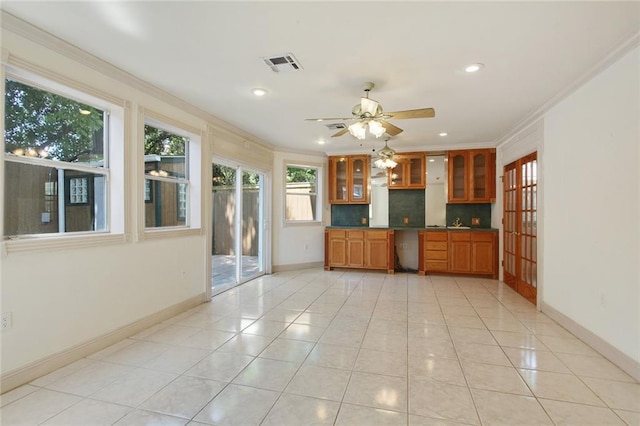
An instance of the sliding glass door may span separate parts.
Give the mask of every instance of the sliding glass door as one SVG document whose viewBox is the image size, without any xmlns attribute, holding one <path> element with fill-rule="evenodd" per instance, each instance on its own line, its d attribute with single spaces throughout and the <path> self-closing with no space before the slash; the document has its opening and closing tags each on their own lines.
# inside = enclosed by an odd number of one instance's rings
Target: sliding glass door
<svg viewBox="0 0 640 426">
<path fill-rule="evenodd" d="M 213 163 L 212 196 L 212 294 L 217 294 L 260 275 L 264 273 L 263 246 L 264 212 L 264 174 L 238 166 L 234 167 L 219 163 Z"/>
</svg>

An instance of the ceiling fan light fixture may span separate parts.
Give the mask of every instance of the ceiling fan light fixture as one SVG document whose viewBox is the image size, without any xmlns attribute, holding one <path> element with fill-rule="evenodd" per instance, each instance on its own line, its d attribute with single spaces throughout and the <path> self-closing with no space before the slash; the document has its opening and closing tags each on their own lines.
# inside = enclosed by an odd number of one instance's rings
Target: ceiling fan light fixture
<svg viewBox="0 0 640 426">
<path fill-rule="evenodd" d="M 363 122 L 357 122 L 347 127 L 350 133 L 350 134 L 357 138 L 357 139 L 361 140 L 365 139 L 366 133 L 366 128 Z"/>
<path fill-rule="evenodd" d="M 371 120 L 369 123 L 369 131 L 377 138 L 378 138 L 384 134 L 386 130 L 382 125 L 381 123 L 375 120 Z"/>
<path fill-rule="evenodd" d="M 394 154 L 395 156 L 395 151 L 388 146 L 387 141 L 385 141 L 385 145 L 378 153 L 378 158 L 374 162 L 375 167 L 381 169 L 391 169 L 396 167 L 397 163 L 393 160 Z"/>
<path fill-rule="evenodd" d="M 383 169 L 393 169 L 398 164 L 390 158 L 379 158 L 375 160 L 374 164 L 376 168 Z"/>
</svg>

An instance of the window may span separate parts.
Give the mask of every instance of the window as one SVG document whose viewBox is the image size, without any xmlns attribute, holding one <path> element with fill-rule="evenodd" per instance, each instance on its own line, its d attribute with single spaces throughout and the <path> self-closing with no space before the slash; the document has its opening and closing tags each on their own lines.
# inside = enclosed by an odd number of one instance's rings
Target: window
<svg viewBox="0 0 640 426">
<path fill-rule="evenodd" d="M 38 85 L 24 82 L 13 76 L 5 80 L 5 195 L 4 238 L 43 234 L 62 234 L 73 232 L 108 231 L 109 188 L 110 175 L 108 134 L 110 115 L 105 102 L 43 79 L 38 79 Z"/>
<path fill-rule="evenodd" d="M 188 226 L 189 170 L 188 158 L 189 154 L 189 138 L 161 128 L 154 125 L 146 124 L 144 134 L 145 206 L 145 227 L 152 228 Z"/>
<path fill-rule="evenodd" d="M 318 186 L 320 181 L 320 168 L 311 166 L 287 164 L 286 169 L 285 212 L 285 222 L 316 222 L 321 221 L 321 210 Z"/>
</svg>

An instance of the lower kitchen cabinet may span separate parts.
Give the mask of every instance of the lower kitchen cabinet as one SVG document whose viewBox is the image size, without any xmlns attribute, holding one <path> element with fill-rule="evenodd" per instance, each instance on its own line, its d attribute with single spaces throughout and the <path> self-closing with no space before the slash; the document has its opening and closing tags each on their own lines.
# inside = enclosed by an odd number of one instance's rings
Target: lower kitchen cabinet
<svg viewBox="0 0 640 426">
<path fill-rule="evenodd" d="M 444 273 L 478 275 L 486 275 L 498 279 L 497 255 L 498 251 L 498 233 L 489 231 L 419 231 L 419 275 L 430 273 Z"/>
<path fill-rule="evenodd" d="M 394 255 L 394 230 L 375 230 L 365 229 L 361 230 L 343 229 L 326 229 L 325 234 L 325 257 L 324 266 L 327 271 L 337 267 L 386 270 L 390 274 L 394 273 L 395 266 Z"/>
</svg>

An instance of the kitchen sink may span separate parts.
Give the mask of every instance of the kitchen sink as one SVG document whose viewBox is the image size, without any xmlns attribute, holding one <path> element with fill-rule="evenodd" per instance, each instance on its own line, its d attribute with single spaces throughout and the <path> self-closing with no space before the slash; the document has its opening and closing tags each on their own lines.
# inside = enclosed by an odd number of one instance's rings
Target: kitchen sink
<svg viewBox="0 0 640 426">
<path fill-rule="evenodd" d="M 447 226 L 448 229 L 472 229 L 468 226 Z"/>
</svg>

